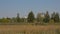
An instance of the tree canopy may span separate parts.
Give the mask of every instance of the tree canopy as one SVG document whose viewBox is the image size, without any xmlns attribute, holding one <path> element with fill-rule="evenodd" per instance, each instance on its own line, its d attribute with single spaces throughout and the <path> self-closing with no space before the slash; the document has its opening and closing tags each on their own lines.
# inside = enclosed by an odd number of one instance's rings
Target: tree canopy
<svg viewBox="0 0 60 34">
<path fill-rule="evenodd" d="M 33 22 L 35 18 L 33 12 L 31 11 L 28 15 L 27 21 L 29 22 Z"/>
</svg>

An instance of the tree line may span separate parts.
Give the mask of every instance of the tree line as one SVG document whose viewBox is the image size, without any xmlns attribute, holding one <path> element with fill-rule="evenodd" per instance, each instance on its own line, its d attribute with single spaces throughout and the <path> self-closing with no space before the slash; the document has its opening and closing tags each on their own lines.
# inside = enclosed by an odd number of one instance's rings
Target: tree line
<svg viewBox="0 0 60 34">
<path fill-rule="evenodd" d="M 0 22 L 3 23 L 1 22 L 6 23 L 10 23 L 8 22 L 13 23 L 13 22 L 20 23 L 24 22 L 31 23 L 36 23 L 34 22 L 39 23 L 59 23 L 60 22 L 59 13 L 58 12 L 54 12 L 50 15 L 48 11 L 45 12 L 47 13 L 38 13 L 36 17 L 36 19 L 34 14 L 33 11 L 32 11 L 30 12 L 29 13 L 27 18 L 21 18 L 19 17 L 19 13 L 17 13 L 17 17 L 9 18 L 10 17 L 4 18 L 0 18 Z"/>
</svg>

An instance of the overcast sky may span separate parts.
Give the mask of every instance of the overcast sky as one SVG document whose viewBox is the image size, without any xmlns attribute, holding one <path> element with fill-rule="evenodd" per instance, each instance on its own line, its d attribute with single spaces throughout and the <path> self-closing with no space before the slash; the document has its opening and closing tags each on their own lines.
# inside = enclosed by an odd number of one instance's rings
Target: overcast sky
<svg viewBox="0 0 60 34">
<path fill-rule="evenodd" d="M 20 13 L 20 17 L 22 17 L 27 16 L 30 11 L 32 10 L 33 11 L 35 15 L 40 12 L 44 12 L 49 11 L 49 13 L 52 13 L 53 11 L 58 12 L 60 13 L 60 0 L 0 0 L 0 18 L 3 17 L 16 17 L 16 14 L 19 13 Z"/>
</svg>

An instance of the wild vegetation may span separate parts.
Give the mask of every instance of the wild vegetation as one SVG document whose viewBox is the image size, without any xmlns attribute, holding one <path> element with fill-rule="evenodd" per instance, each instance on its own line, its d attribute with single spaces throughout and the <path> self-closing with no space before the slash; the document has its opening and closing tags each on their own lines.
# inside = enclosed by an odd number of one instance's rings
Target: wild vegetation
<svg viewBox="0 0 60 34">
<path fill-rule="evenodd" d="M 48 11 L 45 12 L 47 13 L 38 13 L 36 17 L 35 16 L 32 10 L 28 15 L 27 18 L 20 18 L 19 13 L 17 13 L 17 16 L 12 18 L 6 17 L 7 18 L 3 17 L 5 18 L 0 18 L 0 34 L 60 34 L 60 22 L 59 13 L 54 12 L 50 15 Z"/>
<path fill-rule="evenodd" d="M 22 24 L 20 23 L 25 24 L 29 24 L 27 23 L 32 24 L 37 24 L 35 25 L 40 24 L 60 24 L 59 12 L 58 14 L 58 12 L 54 12 L 51 14 L 50 15 L 48 11 L 45 12 L 47 13 L 38 13 L 36 17 L 35 16 L 32 10 L 28 15 L 28 17 L 26 18 L 20 18 L 19 13 L 17 13 L 17 17 L 9 18 L 10 17 L 3 18 L 5 17 L 1 18 L 0 19 L 0 23 L 3 24 L 1 23 L 5 24 L 9 24 L 7 23 L 12 24 L 13 23 L 14 24 L 18 24 L 16 23 Z"/>
<path fill-rule="evenodd" d="M 49 25 L 48 26 L 46 25 L 47 26 L 42 25 L 44 26 L 40 25 L 42 26 L 38 25 L 37 26 L 35 25 L 0 25 L 0 34 L 60 34 L 60 26 L 58 25 Z"/>
</svg>

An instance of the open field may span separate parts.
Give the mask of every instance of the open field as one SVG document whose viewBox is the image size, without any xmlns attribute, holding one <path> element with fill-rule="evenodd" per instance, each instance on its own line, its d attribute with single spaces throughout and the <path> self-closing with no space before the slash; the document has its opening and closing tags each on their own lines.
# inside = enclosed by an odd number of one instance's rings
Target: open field
<svg viewBox="0 0 60 34">
<path fill-rule="evenodd" d="M 44 25 L 46 26 L 42 25 L 0 25 L 0 34 L 60 34 L 60 25 Z"/>
</svg>

